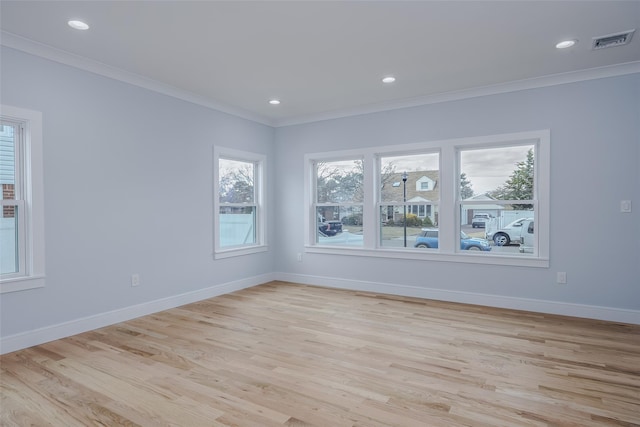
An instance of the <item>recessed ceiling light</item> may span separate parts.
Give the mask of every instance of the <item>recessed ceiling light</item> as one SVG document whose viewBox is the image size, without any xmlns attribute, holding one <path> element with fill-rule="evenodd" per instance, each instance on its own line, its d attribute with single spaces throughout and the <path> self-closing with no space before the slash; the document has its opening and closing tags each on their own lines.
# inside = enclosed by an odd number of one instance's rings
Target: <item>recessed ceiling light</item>
<svg viewBox="0 0 640 427">
<path fill-rule="evenodd" d="M 388 77 L 384 77 L 382 80 L 383 83 L 391 83 L 395 82 L 396 78 L 392 76 L 386 76 Z"/>
<path fill-rule="evenodd" d="M 274 105 L 278 105 L 282 102 L 280 100 L 276 99 L 271 99 L 270 101 L 269 99 L 269 104 Z"/>
<path fill-rule="evenodd" d="M 565 40 L 558 43 L 557 43 L 555 47 L 558 49 L 563 49 L 568 48 L 574 46 L 577 42 L 577 40 Z"/>
<path fill-rule="evenodd" d="M 89 25 L 84 22 L 77 20 L 70 20 L 69 22 L 68 20 L 68 25 L 72 28 L 79 30 L 85 30 L 89 29 Z"/>
</svg>

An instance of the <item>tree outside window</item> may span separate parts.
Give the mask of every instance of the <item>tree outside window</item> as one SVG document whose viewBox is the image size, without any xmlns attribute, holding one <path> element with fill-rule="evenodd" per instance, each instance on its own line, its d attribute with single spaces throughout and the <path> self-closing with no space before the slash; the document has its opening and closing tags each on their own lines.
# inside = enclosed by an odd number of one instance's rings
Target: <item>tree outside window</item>
<svg viewBox="0 0 640 427">
<path fill-rule="evenodd" d="M 215 249 L 216 257 L 225 257 L 265 250 L 265 217 L 263 203 L 263 174 L 265 159 L 261 155 L 216 147 L 214 151 L 215 165 L 215 214 Z"/>
</svg>

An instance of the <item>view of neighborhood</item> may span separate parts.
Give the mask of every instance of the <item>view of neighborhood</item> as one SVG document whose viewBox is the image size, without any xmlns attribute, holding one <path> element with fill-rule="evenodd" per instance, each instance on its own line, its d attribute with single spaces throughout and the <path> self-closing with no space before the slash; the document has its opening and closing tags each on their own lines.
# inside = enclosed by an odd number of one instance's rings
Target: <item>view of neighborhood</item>
<svg viewBox="0 0 640 427">
<path fill-rule="evenodd" d="M 460 195 L 461 248 L 489 250 L 497 248 L 503 252 L 518 252 L 521 241 L 521 222 L 513 224 L 517 220 L 533 220 L 534 162 L 533 146 L 519 148 L 517 160 L 500 160 L 498 149 L 477 150 L 461 154 Z M 439 175 L 437 153 L 380 158 L 380 247 L 400 247 L 437 248 L 437 240 L 429 245 L 420 242 L 421 237 L 430 229 L 429 234 L 437 235 L 440 195 Z M 326 245 L 362 245 L 362 225 L 363 162 L 359 160 L 348 161 L 318 162 L 316 169 L 316 202 L 318 235 L 316 243 Z M 502 175 L 501 183 L 489 191 L 479 194 L 475 194 L 473 182 L 464 170 L 466 166 L 474 163 L 469 158 L 481 157 L 487 154 L 492 156 L 492 167 L 502 162 L 502 169 L 497 171 L 491 168 L 486 171 L 495 182 L 496 176 Z M 482 179 L 482 173 L 469 166 L 470 173 Z M 401 171 L 403 166 L 413 167 L 413 170 Z M 478 239 L 470 244 L 466 239 Z"/>
<path fill-rule="evenodd" d="M 519 253 L 523 220 L 533 221 L 534 161 L 533 145 L 512 147 L 471 150 L 461 153 L 461 171 L 459 180 L 461 248 Z M 437 240 L 426 243 L 420 240 L 425 234 L 436 235 L 439 222 L 440 186 L 439 153 L 425 153 L 380 158 L 379 189 L 380 247 L 436 248 Z M 321 245 L 348 245 L 361 246 L 363 242 L 364 165 L 362 159 L 319 162 L 315 164 L 314 200 L 317 236 L 315 243 Z M 257 209 L 255 181 L 255 163 L 220 158 L 218 188 L 220 246 L 225 247 L 255 243 Z M 494 185 L 492 190 L 479 193 L 474 190 L 476 180 L 483 187 Z M 481 166 L 489 160 L 489 166 Z"/>
</svg>

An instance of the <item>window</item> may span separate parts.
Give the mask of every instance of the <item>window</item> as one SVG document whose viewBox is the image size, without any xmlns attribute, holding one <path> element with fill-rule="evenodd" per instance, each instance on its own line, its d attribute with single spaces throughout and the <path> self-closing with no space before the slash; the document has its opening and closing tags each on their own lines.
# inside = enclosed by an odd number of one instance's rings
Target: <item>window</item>
<svg viewBox="0 0 640 427">
<path fill-rule="evenodd" d="M 315 225 L 314 233 L 315 243 L 319 245 L 356 246 L 363 246 L 362 230 L 364 226 L 363 213 L 363 201 L 364 197 L 363 188 L 364 167 L 362 159 L 348 159 L 344 160 L 314 161 L 314 201 L 313 206 Z"/>
<path fill-rule="evenodd" d="M 0 221 L 0 251 L 2 255 L 0 263 L 0 292 L 18 291 L 44 286 L 44 229 L 42 163 L 42 121 L 40 112 L 2 105 L 0 113 L 0 183 L 2 187 Z"/>
<path fill-rule="evenodd" d="M 309 215 L 306 251 L 351 255 L 548 267 L 549 225 L 549 131 L 537 131 L 513 134 L 430 142 L 327 153 L 308 154 L 306 158 Z M 530 221 L 536 221 L 535 232 L 522 236 L 521 227 L 514 226 L 517 220 Z"/>
<path fill-rule="evenodd" d="M 214 148 L 214 155 L 214 191 L 215 255 L 217 259 L 237 255 L 242 255 L 266 250 L 265 231 L 265 214 L 263 189 L 264 185 L 264 178 L 265 158 L 261 155 L 222 148 Z"/>
<path fill-rule="evenodd" d="M 415 234 L 420 232 L 422 226 L 432 226 L 437 223 L 437 210 L 439 195 L 437 191 L 424 191 L 421 184 L 427 184 L 431 181 L 435 182 L 439 181 L 439 153 L 429 152 L 414 152 L 405 154 L 377 155 L 377 167 L 379 175 L 379 196 L 378 209 L 381 217 L 379 239 L 379 246 L 383 248 L 413 248 L 415 241 Z M 401 182 L 399 186 L 388 186 L 387 182 Z M 431 215 L 426 216 L 427 209 Z"/>
<path fill-rule="evenodd" d="M 525 143 L 523 144 L 509 144 L 496 147 L 462 148 L 459 152 L 459 162 L 461 173 L 465 178 L 465 183 L 460 186 L 457 203 L 461 214 L 461 225 L 467 225 L 470 221 L 473 228 L 483 229 L 485 236 L 494 242 L 493 252 L 511 253 L 520 242 L 521 232 L 514 220 L 525 218 L 535 219 L 537 209 L 535 156 L 537 144 Z M 537 254 L 537 245 L 534 244 L 533 249 L 529 255 Z M 474 188 L 471 193 L 462 189 L 470 186 Z M 463 197 L 477 192 L 478 196 Z"/>
</svg>

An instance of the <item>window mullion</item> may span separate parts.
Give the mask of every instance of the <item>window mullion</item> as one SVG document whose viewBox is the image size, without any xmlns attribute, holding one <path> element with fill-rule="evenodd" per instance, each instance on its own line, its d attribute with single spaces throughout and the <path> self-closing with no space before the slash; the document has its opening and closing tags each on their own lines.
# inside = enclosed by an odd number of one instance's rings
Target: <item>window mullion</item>
<svg viewBox="0 0 640 427">
<path fill-rule="evenodd" d="M 457 153 L 454 146 L 445 146 L 441 148 L 440 163 L 440 171 L 441 186 L 439 206 L 440 215 L 438 220 L 439 236 L 439 245 L 440 251 L 449 253 L 454 252 L 458 249 L 459 238 L 455 237 L 459 235 L 460 213 L 460 207 L 457 201 L 457 189 L 456 184 L 460 181 L 455 177 L 460 175 L 457 171 Z"/>
<path fill-rule="evenodd" d="M 377 194 L 376 182 L 378 182 L 377 173 L 376 159 L 373 153 L 366 153 L 363 159 L 364 165 L 364 169 L 363 186 L 364 190 L 363 211 L 363 246 L 366 248 L 375 248 L 379 227 L 376 225 L 379 224 L 378 214 L 376 208 Z"/>
<path fill-rule="evenodd" d="M 306 202 L 310 209 L 306 225 L 308 250 L 313 252 L 415 259 L 438 259 L 463 262 L 542 266 L 548 265 L 549 131 L 538 131 L 401 145 L 305 155 Z M 488 233 L 495 233 L 505 222 L 523 215 L 535 217 L 536 232 L 533 256 L 526 255 L 514 245 L 489 244 L 485 238 Z M 343 213 L 332 215 L 337 210 L 358 212 L 363 225 L 360 241 L 337 238 L 316 240 L 318 212 L 326 210 L 322 207 L 327 205 L 325 216 L 340 219 L 348 226 Z M 363 204 L 331 202 L 318 204 L 317 196 L 322 200 L 342 200 L 349 197 L 333 197 L 333 193 L 340 195 L 341 186 L 353 186 L 353 172 L 342 173 L 353 158 L 362 158 L 361 184 L 363 191 Z M 531 198 L 517 186 L 526 179 L 531 163 L 534 168 L 534 192 Z M 485 216 L 492 219 L 489 228 L 473 222 L 472 217 L 485 210 L 489 212 Z M 330 181 L 317 169 L 326 163 L 336 169 L 334 181 Z M 535 145 L 533 164 L 529 152 L 525 162 L 521 161 L 522 151 L 529 149 Z M 509 182 L 512 164 L 516 165 L 519 174 Z M 438 228 L 435 236 L 427 235 L 426 227 Z M 351 233 L 355 235 L 360 231 L 360 224 L 354 223 Z M 467 176 L 461 192 L 462 172 Z M 414 250 L 418 243 L 428 247 Z M 503 180 L 512 187 L 502 186 Z M 426 239 L 435 237 L 435 243 Z M 407 216 L 402 219 L 405 208 Z"/>
<path fill-rule="evenodd" d="M 18 234 L 17 238 L 18 242 L 18 269 L 21 275 L 25 276 L 31 273 L 31 268 L 28 268 L 30 263 L 26 263 L 28 259 L 31 259 L 30 254 L 30 248 L 28 244 L 27 233 L 27 228 L 26 226 L 28 217 L 26 204 L 21 200 L 17 205 L 18 214 L 17 217 Z"/>
</svg>

